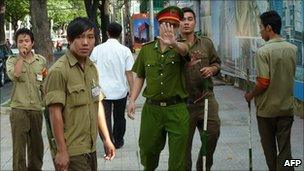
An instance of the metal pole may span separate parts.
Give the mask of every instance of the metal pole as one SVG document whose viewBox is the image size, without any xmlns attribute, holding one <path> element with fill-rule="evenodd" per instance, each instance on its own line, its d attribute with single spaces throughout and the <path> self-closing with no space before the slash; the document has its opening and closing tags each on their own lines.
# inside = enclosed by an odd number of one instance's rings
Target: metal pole
<svg viewBox="0 0 304 171">
<path fill-rule="evenodd" d="M 203 128 L 202 141 L 203 139 L 202 144 L 203 149 L 202 147 L 203 163 L 203 171 L 206 171 L 206 163 L 207 147 L 207 138 L 208 140 L 207 133 L 207 128 L 208 112 L 208 100 L 206 97 L 205 101 L 204 112 L 204 123 Z"/>
<path fill-rule="evenodd" d="M 121 26 L 123 27 L 121 35 L 122 35 L 122 44 L 125 45 L 125 34 L 124 19 L 124 14 L 123 16 L 124 11 L 124 7 L 123 6 L 120 10 L 121 14 Z"/>
<path fill-rule="evenodd" d="M 154 13 L 153 0 L 148 1 L 150 2 L 150 7 L 149 11 L 150 17 L 150 24 L 149 28 L 150 26 L 149 30 L 151 31 L 149 31 L 150 41 L 153 41 L 154 39 Z"/>
<path fill-rule="evenodd" d="M 248 142 L 249 147 L 248 151 L 249 153 L 248 152 L 249 156 L 249 171 L 252 171 L 253 168 L 252 163 L 252 147 L 251 138 L 252 140 L 251 135 L 251 102 L 248 102 L 249 115 L 248 118 L 248 135 L 249 139 Z M 249 70 L 249 63 L 247 63 L 247 81 L 246 79 L 247 83 L 246 83 L 247 85 L 247 93 L 249 90 L 250 79 Z"/>
</svg>

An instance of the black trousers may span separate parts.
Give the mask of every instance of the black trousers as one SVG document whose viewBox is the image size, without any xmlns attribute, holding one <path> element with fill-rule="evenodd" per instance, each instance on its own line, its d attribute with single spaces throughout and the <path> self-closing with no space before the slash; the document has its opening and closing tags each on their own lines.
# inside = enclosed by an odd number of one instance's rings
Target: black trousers
<svg viewBox="0 0 304 171">
<path fill-rule="evenodd" d="M 127 96 L 123 98 L 116 100 L 103 100 L 103 103 L 105 111 L 106 121 L 110 136 L 112 141 L 116 146 L 123 145 L 124 141 L 124 139 L 123 138 L 125 133 L 126 127 L 125 110 L 126 106 Z M 112 127 L 112 112 L 113 114 L 114 123 L 113 126 L 113 130 Z"/>
</svg>

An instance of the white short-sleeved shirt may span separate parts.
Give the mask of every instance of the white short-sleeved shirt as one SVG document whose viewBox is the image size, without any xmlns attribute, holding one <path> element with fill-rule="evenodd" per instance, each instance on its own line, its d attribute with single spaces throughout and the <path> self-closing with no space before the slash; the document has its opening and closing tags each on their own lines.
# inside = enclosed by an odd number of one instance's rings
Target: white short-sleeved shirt
<svg viewBox="0 0 304 171">
<path fill-rule="evenodd" d="M 128 85 L 126 76 L 125 71 L 131 71 L 134 61 L 132 54 L 129 48 L 119 43 L 120 42 L 116 39 L 109 38 L 106 42 L 99 45 L 94 48 L 90 57 L 92 61 L 96 63 L 99 74 L 100 86 L 105 95 L 105 99 L 112 100 L 122 99 L 127 96 L 128 90 Z"/>
</svg>

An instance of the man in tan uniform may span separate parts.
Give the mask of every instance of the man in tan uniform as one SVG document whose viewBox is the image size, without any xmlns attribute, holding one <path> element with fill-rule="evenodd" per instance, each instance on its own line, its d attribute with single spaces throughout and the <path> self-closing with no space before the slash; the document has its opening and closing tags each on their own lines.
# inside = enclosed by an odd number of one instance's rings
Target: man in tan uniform
<svg viewBox="0 0 304 171">
<path fill-rule="evenodd" d="M 291 152 L 290 136 L 293 119 L 293 85 L 295 73 L 297 47 L 285 41 L 280 37 L 281 19 L 279 15 L 274 11 L 264 12 L 260 17 L 261 21 L 260 28 L 260 32 L 263 39 L 268 42 L 258 50 L 256 58 L 256 67 L 257 75 L 255 88 L 250 92 L 245 94 L 246 101 L 249 102 L 254 98 L 255 98 L 258 126 L 262 145 L 269 170 L 294 170 L 294 167 L 284 167 L 284 164 L 287 159 L 292 159 Z"/>
<path fill-rule="evenodd" d="M 43 159 L 43 142 L 41 134 L 42 126 L 42 107 L 43 107 L 41 95 L 41 88 L 42 82 L 46 74 L 46 59 L 40 55 L 35 54 L 31 51 L 34 44 L 34 39 L 33 34 L 28 28 L 20 28 L 15 35 L 15 40 L 20 54 L 16 57 L 11 57 L 6 61 L 7 69 L 7 73 L 9 77 L 13 82 L 13 87 L 11 101 L 11 112 L 10 119 L 12 132 L 13 146 L 13 170 L 41 170 Z M 27 157 L 28 163 L 28 167 L 26 164 L 26 148 L 28 149 Z"/>
<path fill-rule="evenodd" d="M 186 85 L 189 95 L 188 99 L 189 123 L 189 133 L 187 150 L 186 155 L 186 170 L 191 170 L 192 163 L 191 158 L 192 143 L 195 129 L 198 128 L 201 138 L 202 143 L 204 143 L 203 136 L 204 110 L 204 99 L 208 97 L 208 108 L 207 131 L 207 147 L 206 166 L 207 170 L 210 170 L 213 163 L 213 154 L 215 150 L 220 132 L 220 120 L 218 114 L 218 103 L 213 92 L 213 84 L 211 77 L 219 72 L 221 61 L 217 55 L 212 42 L 209 38 L 196 36 L 194 30 L 196 24 L 194 11 L 186 6 L 183 10 L 184 15 L 180 25 L 180 31 L 182 38 L 190 47 L 189 52 L 191 61 L 186 63 Z M 203 151 L 201 149 L 196 164 L 196 170 L 203 170 L 202 155 Z"/>
<path fill-rule="evenodd" d="M 94 32 L 94 24 L 87 18 L 77 17 L 68 25 L 67 32 L 67 37 L 69 44 L 69 49 L 51 68 L 48 76 L 45 82 L 45 101 L 49 109 L 51 125 L 56 144 L 56 153 L 54 163 L 57 170 L 87 170 L 97 170 L 96 147 L 97 133 L 98 129 L 103 141 L 106 155 L 105 160 L 112 160 L 115 155 L 115 148 L 111 141 L 107 128 L 103 106 L 100 102 L 104 97 L 100 91 L 98 73 L 94 63 L 88 58 L 94 46 L 95 41 Z"/>
</svg>

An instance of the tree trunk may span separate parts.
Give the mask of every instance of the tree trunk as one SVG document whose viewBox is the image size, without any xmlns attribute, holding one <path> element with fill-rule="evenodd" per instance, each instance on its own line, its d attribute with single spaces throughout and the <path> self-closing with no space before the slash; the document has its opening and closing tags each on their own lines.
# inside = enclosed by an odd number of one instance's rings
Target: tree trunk
<svg viewBox="0 0 304 171">
<path fill-rule="evenodd" d="M 99 0 L 84 0 L 86 11 L 88 18 L 94 23 L 95 23 L 96 28 L 95 33 L 95 46 L 99 44 L 101 42 L 100 35 L 100 31 L 98 26 L 97 15 L 97 9 L 99 4 Z"/>
<path fill-rule="evenodd" d="M 100 3 L 98 7 L 100 11 L 101 24 L 102 36 L 102 42 L 106 42 L 108 38 L 106 31 L 106 29 L 109 23 L 109 17 L 108 10 L 109 4 L 108 0 L 101 0 L 101 5 Z"/>
<path fill-rule="evenodd" d="M 133 53 L 133 45 L 131 32 L 131 28 L 130 13 L 130 8 L 129 4 L 130 5 L 128 0 L 124 0 L 125 8 L 125 15 L 126 13 L 125 17 L 126 15 L 125 20 L 125 24 L 126 32 L 125 30 L 126 36 L 125 41 L 126 41 L 125 43 L 128 48 L 129 46 L 129 48 Z"/>
<path fill-rule="evenodd" d="M 34 34 L 35 42 L 35 46 L 34 44 L 35 49 L 35 53 L 41 54 L 42 55 L 47 58 L 48 62 L 48 64 L 53 61 L 52 44 L 52 42 L 50 36 L 50 26 L 48 21 L 47 10 L 47 5 L 46 7 L 47 0 L 30 0 L 30 10 L 31 18 L 32 30 Z"/>
<path fill-rule="evenodd" d="M 5 18 L 5 3 L 4 5 L 5 0 L 0 0 L 0 45 L 5 44 L 5 32 L 4 28 Z"/>
<path fill-rule="evenodd" d="M 12 20 L 11 18 L 12 29 L 13 28 L 15 34 L 18 28 L 18 21 L 16 20 Z"/>
</svg>

